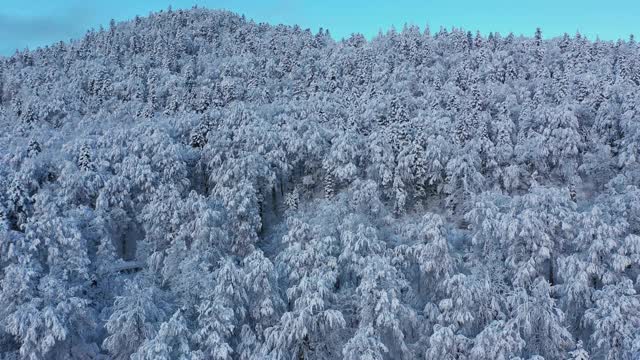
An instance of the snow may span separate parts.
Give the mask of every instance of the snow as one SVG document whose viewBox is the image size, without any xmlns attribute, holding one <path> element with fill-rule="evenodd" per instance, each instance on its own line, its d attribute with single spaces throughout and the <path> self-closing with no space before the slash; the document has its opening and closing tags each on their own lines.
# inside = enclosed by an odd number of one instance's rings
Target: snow
<svg viewBox="0 0 640 360">
<path fill-rule="evenodd" d="M 640 349 L 640 47 L 634 40 L 614 42 L 587 39 L 579 34 L 546 40 L 539 29 L 531 37 L 473 33 L 457 28 L 423 31 L 413 25 L 385 32 L 368 42 L 359 34 L 335 42 L 326 31 L 313 32 L 294 26 L 258 24 L 230 12 L 197 9 L 165 11 L 91 31 L 81 39 L 0 58 L 0 358 L 41 359 L 371 359 L 636 359 Z"/>
</svg>

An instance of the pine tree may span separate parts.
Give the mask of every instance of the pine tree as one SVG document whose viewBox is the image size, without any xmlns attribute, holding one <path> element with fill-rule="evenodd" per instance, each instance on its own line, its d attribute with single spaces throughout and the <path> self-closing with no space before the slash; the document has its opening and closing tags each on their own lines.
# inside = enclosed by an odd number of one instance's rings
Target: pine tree
<svg viewBox="0 0 640 360">
<path fill-rule="evenodd" d="M 354 336 L 347 343 L 342 350 L 343 358 L 345 360 L 383 360 L 385 354 L 389 352 L 389 351 L 385 345 L 381 343 L 375 335 L 375 332 L 371 326 L 359 328 Z"/>
<path fill-rule="evenodd" d="M 441 359 L 445 360 L 466 359 L 468 354 L 471 343 L 471 340 L 461 335 L 455 333 L 452 329 L 453 328 L 436 325 L 434 332 L 429 339 L 429 347 L 426 352 L 425 358 L 430 360 Z"/>
<path fill-rule="evenodd" d="M 131 281 L 127 281 L 125 285 L 125 294 L 116 298 L 113 308 L 113 312 L 106 323 L 106 328 L 109 334 L 104 341 L 103 346 L 111 355 L 115 359 L 129 359 L 132 354 L 136 352 L 146 339 L 152 339 L 156 334 L 159 325 L 166 316 L 167 305 L 158 289 L 152 283 L 141 284 L 139 279 Z"/>
<path fill-rule="evenodd" d="M 28 218 L 32 203 L 28 195 L 20 181 L 14 179 L 9 185 L 6 196 L 7 206 L 7 218 L 10 228 L 19 231 L 26 222 Z"/>
<path fill-rule="evenodd" d="M 93 170 L 93 165 L 89 146 L 85 144 L 81 147 L 80 152 L 78 156 L 77 163 L 78 167 L 83 171 L 88 171 Z"/>
<path fill-rule="evenodd" d="M 521 288 L 510 297 L 509 302 L 513 310 L 513 316 L 518 325 L 522 338 L 526 341 L 525 352 L 536 354 L 551 358 L 563 357 L 574 345 L 572 335 L 564 324 L 565 316 L 563 312 L 555 306 L 555 301 L 551 296 L 551 288 L 545 279 L 537 278 L 532 284 L 528 292 Z"/>
<path fill-rule="evenodd" d="M 406 357 L 410 355 L 409 348 L 405 341 L 406 333 L 415 320 L 415 313 L 411 308 L 402 302 L 401 295 L 408 287 L 408 283 L 391 263 L 389 257 L 372 255 L 365 259 L 366 266 L 360 272 L 361 279 L 356 291 L 359 296 L 359 301 L 357 305 L 360 329 L 366 330 L 368 326 L 372 326 L 378 340 L 388 349 L 390 353 L 397 354 L 401 357 Z"/>
<path fill-rule="evenodd" d="M 190 333 L 186 322 L 179 309 L 168 321 L 161 324 L 157 334 L 154 338 L 145 340 L 135 353 L 131 355 L 131 360 L 173 360 L 190 360 L 195 355 L 190 348 Z"/>
<path fill-rule="evenodd" d="M 589 360 L 590 358 L 589 353 L 583 348 L 583 344 L 581 340 L 579 341 L 578 341 L 576 345 L 576 349 L 570 352 L 569 351 L 570 359 L 575 360 Z"/>
<path fill-rule="evenodd" d="M 296 187 L 289 193 L 285 195 L 285 199 L 284 201 L 288 211 L 292 211 L 292 212 L 297 210 L 300 200 L 299 192 L 297 187 Z"/>
<path fill-rule="evenodd" d="M 259 250 L 255 250 L 242 261 L 245 269 L 244 282 L 247 294 L 247 300 L 248 316 L 251 320 L 259 341 L 263 341 L 264 330 L 274 324 L 277 320 L 277 316 L 283 305 L 282 301 L 277 293 L 276 272 L 274 266 L 268 258 Z"/>
<path fill-rule="evenodd" d="M 540 28 L 536 28 L 536 29 L 534 37 L 536 47 L 537 46 L 541 46 L 542 44 L 542 32 Z"/>
<path fill-rule="evenodd" d="M 330 171 L 325 170 L 324 183 L 324 191 L 325 197 L 326 199 L 330 199 L 334 196 L 335 192 L 335 183 L 334 178 Z"/>
<path fill-rule="evenodd" d="M 502 320 L 496 320 L 483 329 L 475 338 L 473 346 L 470 351 L 470 360 L 479 360 L 488 358 L 503 360 L 515 358 L 521 353 L 525 346 L 525 342 L 520 335 L 515 321 L 510 321 L 506 322 Z"/>
<path fill-rule="evenodd" d="M 31 141 L 30 139 L 29 145 L 27 151 L 28 156 L 30 157 L 34 157 L 36 156 L 42 151 L 39 143 L 38 142 L 38 141 L 32 139 Z"/>
<path fill-rule="evenodd" d="M 282 315 L 278 324 L 266 330 L 266 345 L 270 354 L 277 358 L 286 358 L 293 355 L 299 358 L 315 358 L 321 356 L 325 357 L 336 351 L 326 337 L 332 332 L 345 326 L 345 322 L 342 312 L 331 307 L 335 296 L 333 292 L 337 278 L 335 257 L 331 256 L 334 240 L 330 238 L 318 238 L 317 230 L 297 219 L 293 218 L 288 221 L 289 231 L 283 240 L 287 247 L 278 257 L 286 267 L 290 285 L 286 292 L 289 303 L 288 310 Z"/>
<path fill-rule="evenodd" d="M 608 359 L 632 359 L 634 352 L 637 353 L 638 333 L 640 326 L 640 303 L 630 280 L 626 279 L 615 285 L 608 285 L 597 291 L 594 295 L 596 306 L 586 311 L 585 320 L 594 328 L 591 337 L 597 352 L 593 354 Z"/>
<path fill-rule="evenodd" d="M 243 321 L 246 315 L 246 304 L 248 300 L 243 283 L 244 281 L 241 269 L 230 259 L 221 260 L 219 267 L 213 275 L 215 286 L 206 293 L 198 308 L 198 330 L 194 333 L 194 338 L 200 349 L 206 357 L 223 360 L 230 359 L 233 353 L 232 338 L 240 328 L 239 324 Z"/>
</svg>

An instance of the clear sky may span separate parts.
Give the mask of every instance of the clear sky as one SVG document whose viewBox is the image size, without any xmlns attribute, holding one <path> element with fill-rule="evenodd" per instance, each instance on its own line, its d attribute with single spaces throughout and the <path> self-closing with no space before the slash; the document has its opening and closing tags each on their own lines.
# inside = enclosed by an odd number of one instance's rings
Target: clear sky
<svg viewBox="0 0 640 360">
<path fill-rule="evenodd" d="M 630 33 L 640 34 L 640 0 L 614 0 L 604 1 L 582 0 L 541 0 L 535 1 L 509 0 L 406 0 L 384 1 L 379 0 L 357 1 L 335 0 L 88 0 L 0 0 L 0 55 L 7 55 L 26 47 L 33 48 L 58 41 L 81 37 L 90 28 L 106 27 L 110 19 L 123 20 L 167 8 L 170 4 L 174 9 L 189 8 L 194 5 L 234 11 L 260 22 L 297 24 L 315 31 L 320 27 L 328 28 L 335 39 L 339 39 L 357 31 L 370 38 L 381 29 L 385 30 L 393 25 L 400 30 L 405 23 L 423 26 L 427 24 L 435 31 L 441 26 L 449 27 L 454 26 L 474 31 L 479 30 L 485 34 L 492 31 L 532 35 L 537 26 L 541 27 L 546 38 L 567 32 L 573 35 L 577 30 L 591 38 L 599 37 L 606 40 L 627 39 Z"/>
</svg>

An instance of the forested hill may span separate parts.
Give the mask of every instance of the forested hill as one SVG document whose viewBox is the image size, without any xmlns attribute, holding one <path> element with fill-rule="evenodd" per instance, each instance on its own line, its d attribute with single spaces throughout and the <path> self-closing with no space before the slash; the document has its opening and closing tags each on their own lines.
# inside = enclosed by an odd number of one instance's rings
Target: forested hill
<svg viewBox="0 0 640 360">
<path fill-rule="evenodd" d="M 163 11 L 88 33 L 84 38 L 0 59 L 0 359 L 217 359 L 374 359 L 612 359 L 631 360 L 640 357 L 640 46 L 633 40 L 613 42 L 589 40 L 579 34 L 547 40 L 539 30 L 531 37 L 472 33 L 456 28 L 434 32 L 411 27 L 381 33 L 369 42 L 361 34 L 336 42 L 327 32 L 255 23 L 228 12 L 195 9 Z"/>
</svg>

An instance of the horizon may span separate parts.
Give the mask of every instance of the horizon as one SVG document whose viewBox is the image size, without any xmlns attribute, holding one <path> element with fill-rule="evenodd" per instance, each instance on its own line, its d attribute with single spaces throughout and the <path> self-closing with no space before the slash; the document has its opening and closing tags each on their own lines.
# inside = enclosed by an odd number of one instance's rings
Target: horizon
<svg viewBox="0 0 640 360">
<path fill-rule="evenodd" d="M 428 25 L 433 33 L 443 27 L 447 29 L 457 28 L 473 32 L 479 31 L 486 37 L 490 32 L 532 37 L 537 27 L 541 28 L 545 39 L 556 38 L 566 33 L 573 37 L 577 32 L 591 40 L 598 38 L 603 41 L 628 40 L 634 29 L 632 11 L 614 12 L 593 8 L 593 2 L 567 1 L 560 5 L 552 4 L 560 9 L 552 15 L 539 13 L 552 1 L 542 0 L 536 4 L 526 3 L 515 7 L 501 0 L 486 1 L 482 4 L 465 1 L 459 2 L 455 6 L 405 0 L 395 6 L 389 6 L 380 1 L 369 1 L 367 8 L 358 7 L 357 2 L 341 3 L 331 0 L 323 6 L 310 3 L 294 3 L 287 0 L 266 1 L 260 3 L 252 1 L 206 0 L 196 1 L 182 0 L 172 1 L 154 0 L 143 3 L 120 0 L 113 1 L 109 4 L 95 3 L 88 6 L 77 0 L 67 0 L 57 1 L 53 4 L 44 0 L 35 0 L 26 5 L 15 0 L 9 0 L 0 12 L 0 34 L 0 56 L 11 56 L 16 50 L 35 49 L 59 42 L 81 39 L 91 29 L 107 28 L 111 19 L 121 22 L 130 20 L 137 16 L 145 17 L 154 12 L 166 11 L 170 6 L 175 10 L 188 10 L 195 6 L 213 10 L 227 10 L 259 23 L 294 25 L 317 32 L 319 28 L 327 29 L 337 42 L 355 33 L 363 34 L 369 41 L 380 32 L 386 32 L 393 28 L 400 30 L 406 25 L 418 26 L 423 31 Z M 640 13 L 640 5 L 618 0 L 616 8 L 637 8 Z M 500 6 L 501 12 L 490 11 Z M 578 11 L 572 7 L 579 5 Z M 325 8 L 331 8 L 332 13 Z"/>
</svg>

